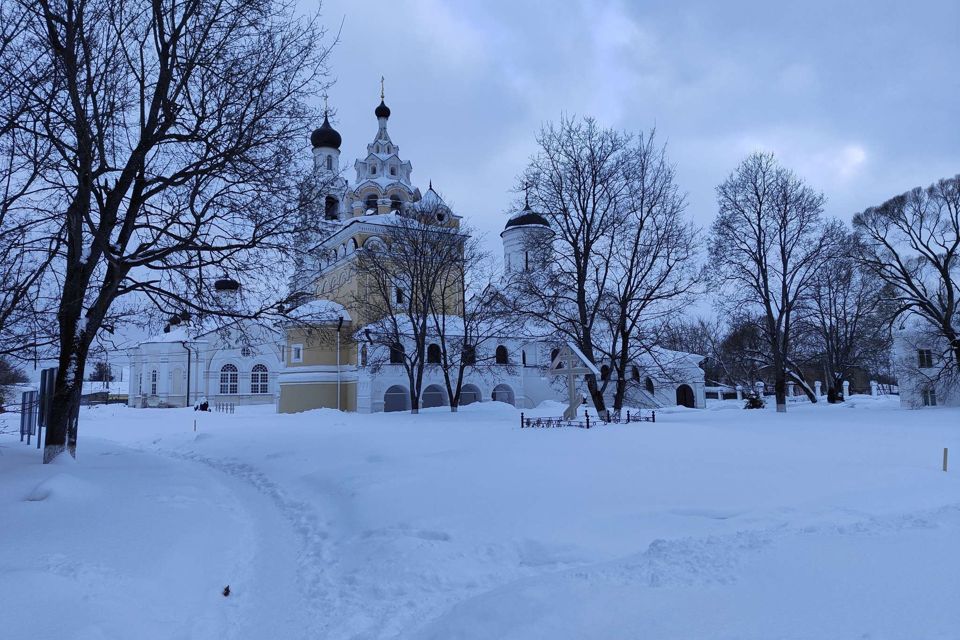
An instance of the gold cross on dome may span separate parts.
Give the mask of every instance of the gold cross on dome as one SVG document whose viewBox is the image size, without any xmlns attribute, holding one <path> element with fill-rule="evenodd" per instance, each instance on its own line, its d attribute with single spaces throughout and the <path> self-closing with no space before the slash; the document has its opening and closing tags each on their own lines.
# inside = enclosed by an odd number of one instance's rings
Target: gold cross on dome
<svg viewBox="0 0 960 640">
<path fill-rule="evenodd" d="M 380 79 L 381 87 L 381 99 L 383 102 L 385 96 L 384 89 L 384 76 L 381 76 L 381 81 Z"/>
</svg>

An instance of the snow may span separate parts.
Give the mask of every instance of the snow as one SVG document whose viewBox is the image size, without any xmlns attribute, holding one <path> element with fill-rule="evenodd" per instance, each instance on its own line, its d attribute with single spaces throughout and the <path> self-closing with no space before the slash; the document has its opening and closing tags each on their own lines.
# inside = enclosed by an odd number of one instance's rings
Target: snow
<svg viewBox="0 0 960 640">
<path fill-rule="evenodd" d="M 113 405 L 82 410 L 78 461 L 65 458 L 43 467 L 38 451 L 0 434 L 0 588 L 4 638 L 733 638 L 955 638 L 960 627 L 960 473 L 940 471 L 943 446 L 960 452 L 960 409 L 900 410 L 896 399 L 855 396 L 843 405 L 793 403 L 785 416 L 769 410 L 744 411 L 736 401 L 712 402 L 707 410 L 659 409 L 656 422 L 580 429 L 519 429 L 519 412 L 501 402 L 470 405 L 454 416 L 442 408 L 409 414 L 355 415 L 326 410 L 279 416 L 269 407 L 239 407 L 233 415 L 174 409 L 134 409 Z M 0 415 L 0 432 L 14 429 L 17 415 Z M 552 402 L 531 413 L 554 416 L 563 408 Z M 56 601 L 56 614 L 42 607 Z"/>
</svg>

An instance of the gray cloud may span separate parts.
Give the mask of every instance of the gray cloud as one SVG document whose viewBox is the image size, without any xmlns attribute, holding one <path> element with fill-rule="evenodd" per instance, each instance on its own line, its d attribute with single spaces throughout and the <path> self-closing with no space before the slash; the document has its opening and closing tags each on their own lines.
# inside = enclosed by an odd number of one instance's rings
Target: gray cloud
<svg viewBox="0 0 960 640">
<path fill-rule="evenodd" d="M 347 162 L 360 155 L 377 128 L 372 112 L 378 100 L 380 74 L 386 76 L 391 134 L 413 166 L 415 182 L 425 186 L 430 179 L 473 225 L 487 234 L 496 248 L 515 179 L 534 149 L 534 135 L 541 124 L 565 113 L 593 115 L 606 125 L 638 131 L 655 125 L 677 167 L 681 185 L 689 194 L 689 214 L 705 227 L 715 214 L 714 189 L 744 155 L 757 148 L 776 151 L 781 160 L 827 194 L 829 213 L 847 219 L 856 211 L 909 188 L 960 171 L 960 75 L 959 4 L 956 0 L 908 3 L 772 2 L 535 2 L 410 0 L 402 1 L 326 0 L 321 11 L 331 27 L 345 18 L 341 42 L 331 58 L 337 82 L 331 93 Z"/>
</svg>

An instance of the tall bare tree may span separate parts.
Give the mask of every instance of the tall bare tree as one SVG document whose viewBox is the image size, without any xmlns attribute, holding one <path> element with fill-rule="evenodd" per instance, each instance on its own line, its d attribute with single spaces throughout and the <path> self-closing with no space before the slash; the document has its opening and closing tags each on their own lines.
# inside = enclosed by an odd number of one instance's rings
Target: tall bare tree
<svg viewBox="0 0 960 640">
<path fill-rule="evenodd" d="M 879 206 L 867 209 L 854 217 L 854 228 L 866 250 L 861 255 L 862 264 L 873 274 L 887 284 L 892 304 L 890 315 L 894 318 L 907 318 L 917 321 L 920 333 L 928 333 L 943 346 L 937 361 L 943 374 L 956 378 L 960 373 L 960 174 L 951 178 L 942 179 L 926 188 L 917 188 L 891 199 Z"/>
<path fill-rule="evenodd" d="M 672 367 L 656 348 L 662 326 L 689 302 L 699 280 L 695 249 L 697 233 L 692 224 L 684 220 L 685 198 L 676 184 L 674 168 L 668 162 L 664 147 L 656 146 L 654 132 L 639 134 L 633 149 L 633 164 L 627 177 L 631 183 L 624 206 L 624 219 L 611 246 L 611 276 L 607 286 L 606 303 L 600 309 L 606 324 L 607 343 L 601 348 L 615 384 L 613 410 L 621 410 L 631 377 L 629 367 L 641 357 L 665 370 Z"/>
<path fill-rule="evenodd" d="M 840 390 L 843 381 L 857 368 L 874 372 L 879 370 L 890 349 L 890 329 L 885 317 L 888 290 L 881 279 L 864 270 L 857 260 L 862 251 L 855 237 L 849 233 L 841 238 L 843 250 L 826 260 L 811 289 L 810 312 L 808 319 L 814 343 L 812 349 L 821 361 L 827 384 L 835 392 Z"/>
<path fill-rule="evenodd" d="M 495 370 L 508 369 L 518 364 L 511 361 L 509 353 L 497 352 L 505 339 L 516 333 L 522 319 L 510 307 L 499 285 L 499 278 L 489 253 L 483 246 L 481 240 L 462 229 L 461 251 L 447 253 L 452 262 L 443 269 L 431 310 L 431 327 L 437 339 L 436 362 L 431 363 L 442 372 L 451 411 L 456 412 L 461 404 L 461 395 L 465 377 L 468 371 L 489 375 Z"/>
<path fill-rule="evenodd" d="M 295 209 L 295 163 L 315 115 L 306 103 L 324 87 L 326 52 L 317 18 L 299 18 L 293 0 L 227 0 L 211 3 L 200 0 L 14 0 L 26 24 L 15 40 L 36 53 L 29 81 L 29 114 L 16 129 L 29 145 L 48 150 L 39 174 L 42 196 L 32 204 L 39 223 L 30 233 L 61 245 L 51 266 L 56 273 L 59 368 L 43 458 L 47 462 L 66 449 L 75 454 L 81 385 L 91 343 L 123 299 L 144 300 L 159 310 L 251 316 L 277 304 L 276 271 L 262 268 L 290 245 Z M 211 281 L 226 274 L 243 284 L 244 309 L 215 295 Z M 6 83 L 21 69 L 5 64 L 0 72 Z M 22 171 L 11 177 L 16 183 L 30 175 Z"/>
<path fill-rule="evenodd" d="M 438 302 L 440 293 L 456 294 L 456 291 L 443 291 L 441 285 L 449 270 L 458 264 L 464 238 L 456 228 L 438 224 L 432 213 L 415 205 L 407 208 L 404 215 L 392 214 L 390 224 L 384 226 L 382 242 L 368 240 L 358 251 L 354 266 L 359 283 L 353 304 L 361 321 L 367 324 L 364 339 L 378 347 L 368 363 L 374 369 L 388 363 L 402 365 L 408 378 L 411 412 L 418 414 L 427 359 L 427 339 L 435 330 L 435 304 L 452 309 L 462 309 L 462 302 L 455 300 Z"/>
<path fill-rule="evenodd" d="M 726 284 L 722 302 L 728 310 L 740 313 L 755 313 L 762 318 L 761 324 L 773 377 L 778 412 L 786 412 L 786 384 L 789 376 L 800 383 L 812 401 L 816 399 L 792 358 L 798 330 L 798 316 L 814 285 L 818 271 L 833 250 L 835 239 L 822 218 L 824 197 L 791 172 L 779 165 L 773 154 L 756 152 L 747 157 L 717 189 L 719 214 L 713 223 L 709 249 L 711 265 Z"/>
<path fill-rule="evenodd" d="M 639 136 L 600 127 L 592 118 L 568 119 L 544 127 L 537 138 L 539 149 L 520 180 L 532 206 L 547 218 L 555 235 L 550 258 L 542 271 L 520 272 L 513 289 L 517 294 L 518 308 L 562 338 L 573 342 L 591 362 L 618 371 L 614 404 L 618 409 L 623 401 L 628 363 L 647 346 L 642 332 L 659 317 L 663 316 L 691 288 L 694 230 L 680 218 L 685 205 L 662 147 L 656 146 L 653 132 Z M 606 410 L 604 395 L 610 379 L 587 375 L 587 388 L 598 411 Z"/>
</svg>

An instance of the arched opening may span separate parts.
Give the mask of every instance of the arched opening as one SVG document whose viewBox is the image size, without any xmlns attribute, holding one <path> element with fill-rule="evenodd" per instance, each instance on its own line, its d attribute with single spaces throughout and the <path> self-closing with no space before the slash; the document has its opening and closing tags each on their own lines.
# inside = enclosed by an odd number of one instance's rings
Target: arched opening
<svg viewBox="0 0 960 640">
<path fill-rule="evenodd" d="M 600 370 L 601 374 L 601 381 L 608 381 L 610 378 L 611 368 L 607 365 L 602 365 Z"/>
<path fill-rule="evenodd" d="M 446 406 L 447 402 L 447 395 L 445 390 L 438 385 L 430 385 L 423 390 L 421 402 L 423 408 L 431 408 L 435 407 Z"/>
<path fill-rule="evenodd" d="M 631 376 L 633 380 L 639 382 L 640 380 L 640 372 L 639 368 L 635 365 L 632 365 L 631 370 Z"/>
<path fill-rule="evenodd" d="M 327 196 L 325 200 L 325 212 L 324 216 L 326 220 L 334 220 L 338 219 L 339 202 L 334 196 Z"/>
<path fill-rule="evenodd" d="M 555 361 L 560 352 L 560 348 L 556 348 L 551 350 L 550 359 L 551 366 Z M 563 368 L 563 364 L 559 362 L 557 368 Z"/>
<path fill-rule="evenodd" d="M 360 352 L 360 367 L 367 367 L 368 355 L 368 350 L 367 345 L 362 345 Z"/>
<path fill-rule="evenodd" d="M 391 211 L 400 211 L 402 203 L 398 195 L 392 195 L 391 198 Z"/>
<path fill-rule="evenodd" d="M 507 347 L 503 345 L 497 345 L 495 356 L 497 365 L 504 365 L 509 364 L 509 353 Z"/>
<path fill-rule="evenodd" d="M 499 384 L 492 390 L 492 401 L 503 402 L 513 405 L 515 405 L 515 398 L 513 389 L 509 385 L 503 384 Z"/>
<path fill-rule="evenodd" d="M 462 357 L 465 364 L 469 366 L 475 365 L 476 361 L 476 349 L 474 345 L 465 345 L 463 351 Z"/>
<path fill-rule="evenodd" d="M 523 366 L 527 366 L 527 355 L 525 350 L 521 350 L 521 354 L 522 364 Z"/>
<path fill-rule="evenodd" d="M 678 406 L 684 406 L 690 408 L 695 408 L 695 403 L 694 394 L 692 389 L 689 385 L 683 384 L 678 386 L 676 392 L 676 401 Z"/>
<path fill-rule="evenodd" d="M 269 389 L 268 368 L 263 364 L 255 364 L 251 371 L 251 394 L 267 394 Z"/>
<path fill-rule="evenodd" d="M 387 389 L 384 395 L 384 412 L 406 411 L 410 409 L 409 400 L 409 391 L 404 387 L 400 385 L 393 385 Z"/>
<path fill-rule="evenodd" d="M 220 375 L 220 394 L 227 395 L 238 394 L 238 370 L 236 366 L 232 364 L 226 364 L 221 368 Z"/>
<path fill-rule="evenodd" d="M 479 388 L 471 384 L 465 384 L 461 389 L 460 402 L 460 406 L 466 406 L 473 403 L 481 401 L 481 392 Z"/>
<path fill-rule="evenodd" d="M 329 172 L 333 170 L 333 157 L 327 154 L 326 159 L 326 168 Z"/>
<path fill-rule="evenodd" d="M 375 213 L 377 209 L 377 204 L 378 198 L 376 194 L 369 194 L 365 200 L 365 208 L 368 210 L 373 209 Z"/>
<path fill-rule="evenodd" d="M 645 388 L 648 393 L 653 394 L 655 393 L 655 389 L 653 381 L 650 377 L 647 377 L 645 381 Z"/>
<path fill-rule="evenodd" d="M 390 348 L 390 364 L 403 364 L 404 362 L 405 350 L 402 344 L 398 343 L 393 343 Z"/>
<path fill-rule="evenodd" d="M 433 343 L 428 346 L 427 351 L 427 364 L 441 364 L 441 350 L 438 344 Z"/>
</svg>

